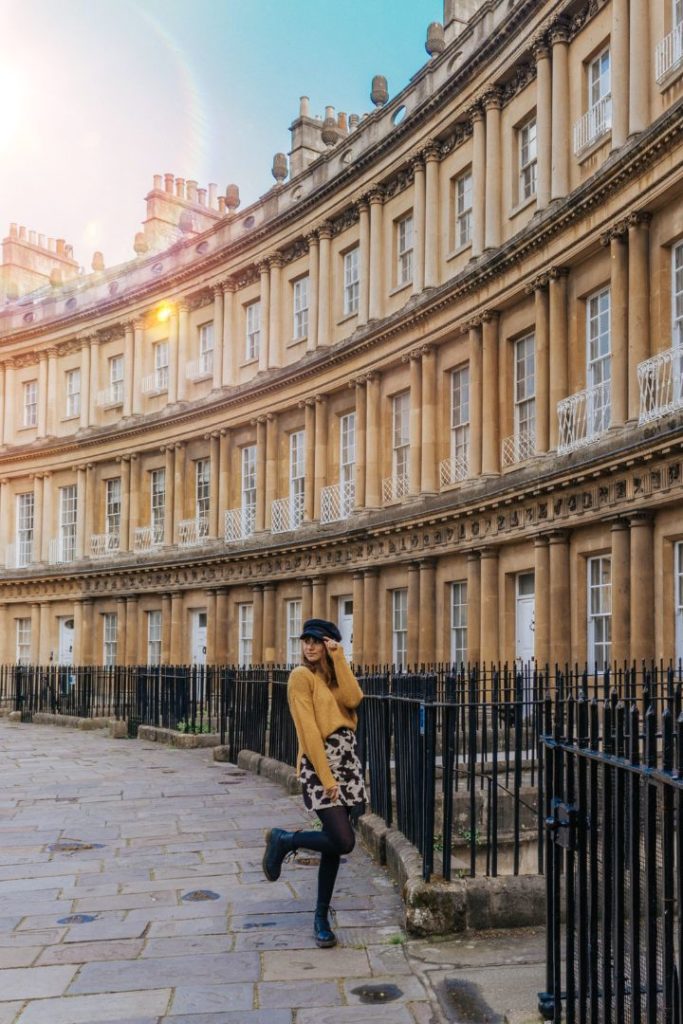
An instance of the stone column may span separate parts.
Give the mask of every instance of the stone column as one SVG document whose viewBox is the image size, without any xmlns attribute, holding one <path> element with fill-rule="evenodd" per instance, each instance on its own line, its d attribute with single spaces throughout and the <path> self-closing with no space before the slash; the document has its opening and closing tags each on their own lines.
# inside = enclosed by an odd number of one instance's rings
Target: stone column
<svg viewBox="0 0 683 1024">
<path fill-rule="evenodd" d="M 422 413 L 421 487 L 422 493 L 434 493 L 438 492 L 437 477 L 437 441 L 436 418 L 436 351 L 430 346 L 423 346 L 422 351 L 421 369 Z"/>
<path fill-rule="evenodd" d="M 357 325 L 361 326 L 367 323 L 369 314 L 370 256 L 370 228 L 369 205 L 364 197 L 358 202 L 359 218 L 359 306 L 357 320 Z"/>
<path fill-rule="evenodd" d="M 6 396 L 6 384 L 5 363 L 0 361 L 0 447 L 4 447 L 5 443 L 5 412 L 7 403 Z"/>
<path fill-rule="evenodd" d="M 628 406 L 628 314 L 629 304 L 628 281 L 628 251 L 625 243 L 626 232 L 622 225 L 604 235 L 601 241 L 610 247 L 611 277 L 610 286 L 611 298 L 611 426 L 621 426 L 626 422 Z"/>
<path fill-rule="evenodd" d="M 470 381 L 469 386 L 470 428 L 468 452 L 468 478 L 476 478 L 482 474 L 482 408 L 483 392 L 482 369 L 482 335 L 481 320 L 477 318 L 468 324 L 469 360 Z"/>
<path fill-rule="evenodd" d="M 534 540 L 535 567 L 534 576 L 535 582 L 534 605 L 534 654 L 537 664 L 541 668 L 551 664 L 549 602 L 550 586 L 549 547 L 547 536 L 536 536 Z"/>
<path fill-rule="evenodd" d="M 550 386 L 549 343 L 550 330 L 549 323 L 549 308 L 548 279 L 545 274 L 533 282 L 535 313 L 535 362 L 536 384 L 536 452 L 547 452 L 549 448 L 550 424 L 551 413 L 549 391 Z"/>
<path fill-rule="evenodd" d="M 482 332 L 482 394 L 482 472 L 485 476 L 498 474 L 500 469 L 499 390 L 498 368 L 499 342 L 498 332 L 499 318 L 497 311 L 486 311 L 482 316 L 483 327 Z"/>
<path fill-rule="evenodd" d="M 272 582 L 266 582 L 263 587 L 263 663 L 273 664 L 276 659 L 276 585 Z"/>
<path fill-rule="evenodd" d="M 73 603 L 74 633 L 73 655 L 74 665 L 79 666 L 83 664 L 84 633 L 82 600 L 76 599 Z M 33 621 L 32 623 L 32 633 L 33 635 Z M 32 635 L 32 643 L 34 639 Z"/>
<path fill-rule="evenodd" d="M 425 168 L 421 156 L 416 156 L 412 162 L 414 172 L 413 231 L 414 242 L 413 261 L 413 281 L 412 288 L 413 294 L 420 294 L 424 287 L 425 233 Z"/>
<path fill-rule="evenodd" d="M 568 65 L 569 31 L 567 25 L 560 20 L 551 27 L 550 36 L 552 47 L 552 133 L 551 199 L 563 198 L 569 192 L 569 156 L 571 149 L 569 118 L 569 82 Z"/>
<path fill-rule="evenodd" d="M 629 0 L 612 0 L 612 22 L 610 40 L 610 57 L 612 125 L 611 132 L 611 149 L 616 149 L 623 145 L 628 135 L 629 119 Z"/>
<path fill-rule="evenodd" d="M 417 561 L 408 564 L 407 611 L 408 617 L 407 640 L 407 665 L 412 667 L 417 666 L 419 655 L 420 627 L 420 565 Z"/>
<path fill-rule="evenodd" d="M 557 412 L 558 402 L 567 396 L 567 349 L 568 345 L 567 330 L 567 283 L 568 269 L 560 267 L 549 270 L 550 283 L 549 288 L 549 388 L 550 403 L 549 414 L 549 448 L 556 449 L 559 436 L 559 424 Z"/>
<path fill-rule="evenodd" d="M 306 351 L 314 351 L 318 343 L 319 290 L 320 282 L 319 240 L 316 232 L 312 232 L 306 236 L 308 245 L 309 265 L 309 315 Z"/>
<path fill-rule="evenodd" d="M 63 413 L 63 409 L 59 409 L 55 400 L 53 400 L 56 395 L 62 393 L 62 389 L 57 379 L 57 361 L 58 353 L 56 347 L 52 347 L 47 350 L 48 359 L 47 374 L 47 384 L 45 400 L 47 404 L 46 409 L 46 434 L 49 436 L 54 436 L 56 432 L 56 425 L 58 420 Z M 0 436 L 0 444 L 2 440 Z"/>
<path fill-rule="evenodd" d="M 650 214 L 643 212 L 637 212 L 628 217 L 629 256 L 628 266 L 628 419 L 637 421 L 639 417 L 640 401 L 637 368 L 639 363 L 650 357 L 650 323 L 649 252 L 650 238 L 649 234 Z M 611 305 L 616 305 L 614 296 Z"/>
<path fill-rule="evenodd" d="M 409 439 L 410 443 L 409 458 L 409 495 L 414 496 L 419 495 L 421 490 L 422 431 L 422 405 L 423 401 L 422 390 L 421 357 L 420 351 L 418 350 L 403 358 L 410 363 L 410 396 L 409 419 Z"/>
<path fill-rule="evenodd" d="M 366 471 L 365 504 L 366 508 L 375 508 L 380 506 L 380 438 L 380 377 L 378 373 L 374 372 L 367 375 L 366 394 L 367 405 L 366 410 Z"/>
<path fill-rule="evenodd" d="M 168 390 L 167 395 L 169 404 L 174 404 L 178 399 L 179 355 L 179 315 L 178 308 L 173 308 L 168 321 L 169 341 L 168 339 L 169 353 L 168 382 Z"/>
<path fill-rule="evenodd" d="M 44 552 L 49 544 L 48 533 L 49 525 L 44 525 L 43 513 L 44 509 L 43 484 L 43 478 L 41 474 L 33 476 L 34 510 L 34 536 L 33 545 L 35 561 L 44 561 Z"/>
<path fill-rule="evenodd" d="M 304 521 L 311 522 L 315 515 L 315 502 L 316 452 L 316 439 L 315 428 L 316 404 L 314 399 L 307 399 L 299 405 L 304 407 L 305 463 Z"/>
<path fill-rule="evenodd" d="M 94 532 L 97 512 L 96 503 L 96 489 L 94 481 L 95 475 L 95 467 L 93 463 L 88 463 L 86 466 L 85 489 L 83 507 L 78 499 L 77 514 L 77 519 L 82 516 L 84 520 L 84 555 L 89 557 L 91 541 L 91 537 Z"/>
<path fill-rule="evenodd" d="M 209 519 L 208 529 L 210 538 L 218 538 L 220 529 L 219 518 L 219 490 L 220 468 L 220 435 L 218 431 L 213 431 L 210 436 L 210 486 Z"/>
<path fill-rule="evenodd" d="M 440 246 L 439 219 L 440 202 L 439 191 L 439 162 L 440 158 L 439 149 L 435 143 L 431 143 L 424 150 L 426 185 L 425 220 L 425 262 L 424 281 L 425 287 L 433 287 L 439 284 L 439 268 Z"/>
<path fill-rule="evenodd" d="M 612 581 L 611 585 L 612 605 L 612 660 L 619 666 L 623 666 L 630 658 L 630 638 L 631 600 L 630 588 L 631 560 L 629 523 L 624 520 L 616 520 L 611 527 L 611 563 Z"/>
<path fill-rule="evenodd" d="M 323 576 L 315 576 L 312 581 L 312 616 L 316 618 L 328 619 L 327 608 L 327 579 Z"/>
<path fill-rule="evenodd" d="M 76 558 L 81 560 L 84 556 L 86 542 L 85 531 L 85 513 L 87 498 L 87 477 L 85 464 L 77 466 L 77 513 L 76 536 Z"/>
<path fill-rule="evenodd" d="M 256 469 L 256 499 L 255 522 L 255 533 L 265 530 L 266 514 L 266 416 L 259 416 L 256 421 L 257 434 Z"/>
<path fill-rule="evenodd" d="M 550 56 L 550 48 L 545 38 L 541 36 L 532 47 L 537 69 L 537 108 L 536 113 L 537 135 L 537 206 L 539 210 L 546 208 L 550 202 L 551 190 L 552 146 L 552 72 Z"/>
<path fill-rule="evenodd" d="M 43 349 L 38 355 L 38 366 L 37 397 L 38 405 L 37 412 L 36 437 L 40 439 L 45 437 L 46 433 L 48 398 L 48 390 L 47 371 L 48 367 L 47 356 L 47 352 Z"/>
<path fill-rule="evenodd" d="M 263 589 L 262 585 L 254 585 L 252 589 L 253 619 L 252 665 L 260 665 L 263 661 Z"/>
<path fill-rule="evenodd" d="M 368 629 L 364 629 L 364 663 L 370 666 L 377 665 L 379 658 L 378 635 L 378 620 L 382 614 L 378 602 L 379 582 L 377 569 L 366 569 L 364 573 L 364 591 L 363 606 L 367 617 L 368 612 L 375 618 L 368 623 Z"/>
<path fill-rule="evenodd" d="M 186 378 L 185 377 L 185 368 L 190 352 L 189 323 L 189 307 L 187 303 L 181 302 L 178 308 L 178 331 L 177 364 L 176 378 L 177 382 L 177 401 L 182 401 L 185 397 Z"/>
<path fill-rule="evenodd" d="M 325 222 L 318 230 L 319 244 L 319 271 L 317 344 L 321 346 L 329 344 L 330 317 L 330 245 L 332 234 L 332 225 Z"/>
<path fill-rule="evenodd" d="M 133 364 L 136 369 L 133 375 L 132 392 L 131 396 L 132 404 L 132 414 L 137 415 L 141 414 L 142 404 L 141 375 L 141 370 L 143 363 L 144 322 L 141 318 L 133 322 Z"/>
<path fill-rule="evenodd" d="M 4 423 L 3 435 L 5 444 L 13 444 L 15 433 L 14 411 L 15 407 L 15 364 L 12 358 L 5 360 L 5 368 L 4 407 L 3 411 Z"/>
<path fill-rule="evenodd" d="M 217 665 L 216 648 L 219 630 L 216 616 L 217 600 L 216 591 L 213 589 L 209 589 L 206 594 L 207 616 L 207 640 L 206 659 L 208 665 Z"/>
<path fill-rule="evenodd" d="M 53 495 L 52 474 L 49 472 L 43 475 L 43 512 L 42 521 L 43 543 L 43 549 L 41 553 L 41 558 L 44 562 L 48 558 L 49 540 L 53 526 Z M 4 510 L 0 514 L 4 514 Z"/>
<path fill-rule="evenodd" d="M 268 341 L 268 368 L 278 368 L 281 364 L 282 341 L 281 336 L 282 307 L 281 294 L 281 272 L 284 262 L 281 254 L 277 253 L 270 257 L 270 295 Z"/>
<path fill-rule="evenodd" d="M 353 575 L 353 630 L 352 659 L 355 666 L 362 666 L 365 660 L 364 649 L 364 596 L 363 575 L 362 571 L 355 571 Z"/>
<path fill-rule="evenodd" d="M 165 665 L 176 664 L 172 661 L 171 650 L 172 610 L 171 594 L 161 594 L 161 663 Z"/>
<path fill-rule="evenodd" d="M 224 514 L 229 508 L 230 495 L 229 491 L 230 483 L 230 432 L 224 428 L 219 431 L 219 465 L 218 469 L 219 475 L 218 500 L 219 511 L 218 528 L 218 536 L 223 538 L 225 530 L 224 522 L 225 518 Z"/>
<path fill-rule="evenodd" d="M 277 495 L 278 448 L 277 419 L 276 414 L 269 413 L 266 417 L 266 463 L 265 486 L 265 529 L 271 529 L 272 505 Z"/>
<path fill-rule="evenodd" d="M 139 617 L 138 610 L 138 597 L 129 595 L 126 599 L 126 621 L 125 644 L 125 665 L 136 665 L 140 661 L 145 662 L 147 657 L 139 658 L 138 643 L 138 621 Z"/>
<path fill-rule="evenodd" d="M 237 353 L 239 341 L 235 334 L 234 321 L 235 297 L 236 285 L 232 280 L 223 283 L 223 334 L 222 378 L 221 385 L 226 386 L 232 386 L 235 382 L 236 363 L 242 357 Z"/>
<path fill-rule="evenodd" d="M 228 616 L 228 590 L 224 586 L 216 589 L 216 635 L 215 650 L 216 664 L 221 665 L 227 664 L 228 656 L 228 633 L 229 629 Z"/>
<path fill-rule="evenodd" d="M 171 444 L 164 449 L 165 455 L 165 497 L 164 520 L 164 545 L 168 546 L 174 544 L 175 492 L 175 446 Z"/>
<path fill-rule="evenodd" d="M 133 394 L 136 382 L 134 352 L 134 331 L 132 322 L 127 322 L 124 326 L 124 390 L 123 413 L 123 417 L 131 417 L 133 409 Z"/>
<path fill-rule="evenodd" d="M 312 581 L 310 577 L 301 580 L 302 618 L 302 623 L 313 617 L 312 612 L 313 605 L 312 598 Z"/>
<path fill-rule="evenodd" d="M 179 522 L 186 518 L 185 513 L 185 492 L 187 469 L 186 449 L 184 443 L 176 443 L 175 448 L 175 458 L 174 462 L 175 474 L 174 500 L 173 503 L 173 538 L 172 543 L 176 542 L 179 535 Z"/>
<path fill-rule="evenodd" d="M 327 482 L 326 475 L 328 440 L 328 416 L 327 397 L 323 395 L 315 395 L 315 459 L 314 482 L 314 518 L 319 520 L 321 507 L 321 493 Z M 308 479 L 305 487 L 309 486 Z"/>
<path fill-rule="evenodd" d="M 89 336 L 90 360 L 89 402 L 90 407 L 89 416 L 89 425 L 95 424 L 97 419 L 97 404 L 98 390 L 100 382 L 99 373 L 99 338 L 96 336 Z"/>
<path fill-rule="evenodd" d="M 480 653 L 482 666 L 486 666 L 499 661 L 499 619 L 498 560 L 499 554 L 497 548 L 482 548 L 481 553 L 481 606 L 480 637 Z"/>
<path fill-rule="evenodd" d="M 368 316 L 370 320 L 382 318 L 384 302 L 383 225 L 383 204 L 384 194 L 382 188 L 376 187 L 368 195 L 370 206 L 370 255 L 369 278 L 369 311 Z"/>
<path fill-rule="evenodd" d="M 652 513 L 644 512 L 630 516 L 630 581 L 634 597 L 631 602 L 630 619 L 631 658 L 639 664 L 643 661 L 649 662 L 654 658 L 655 644 L 654 614 L 655 610 L 654 593 L 655 568 L 654 563 L 654 519 Z"/>
<path fill-rule="evenodd" d="M 467 659 L 470 664 L 478 663 L 481 659 L 481 552 L 477 550 L 469 550 L 467 554 Z"/>
<path fill-rule="evenodd" d="M 366 471 L 366 427 L 367 417 L 365 381 L 358 379 L 352 383 L 355 391 L 355 426 L 356 458 L 354 475 L 355 479 L 355 499 L 354 508 L 359 509 L 364 508 L 366 498 L 365 493 Z"/>
<path fill-rule="evenodd" d="M 119 549 L 122 551 L 128 551 L 132 550 L 131 538 L 129 541 L 128 531 L 131 518 L 131 456 L 127 455 L 120 457 L 117 461 L 120 469 L 121 485 L 121 514 L 119 534 Z"/>
<path fill-rule="evenodd" d="M 126 635 L 126 600 L 123 596 L 116 599 L 116 654 L 115 665 L 126 665 L 125 651 Z"/>
<path fill-rule="evenodd" d="M 549 561 L 550 581 L 549 604 L 550 630 L 550 662 L 562 668 L 571 660 L 570 573 L 569 550 L 569 540 L 567 532 L 561 530 L 552 533 L 549 537 Z"/>
<path fill-rule="evenodd" d="M 135 547 L 135 536 L 136 530 L 139 525 L 140 505 L 141 461 L 138 455 L 134 453 L 130 456 L 131 462 L 130 507 L 130 521 L 128 525 L 128 534 L 127 547 L 129 551 L 133 551 Z M 126 524 L 122 523 L 122 535 L 126 528 Z"/>
<path fill-rule="evenodd" d="M 498 89 L 493 89 L 484 96 L 484 105 L 486 113 L 486 204 L 485 227 L 485 249 L 496 248 L 501 244 L 501 204 L 502 198 L 501 175 L 501 153 L 500 126 L 502 99 Z"/>
<path fill-rule="evenodd" d="M 90 666 L 96 663 L 95 653 L 94 606 L 93 599 L 84 599 L 82 602 L 82 632 L 83 634 L 81 646 L 81 664 Z"/>
<path fill-rule="evenodd" d="M 183 600 L 184 596 L 183 591 L 174 591 L 171 596 L 171 663 L 175 665 L 186 664 L 188 660 L 186 651 L 185 632 L 185 617 Z"/>
<path fill-rule="evenodd" d="M 269 351 L 270 347 L 269 338 L 270 308 L 270 270 L 269 263 L 267 260 L 258 265 L 260 276 L 260 336 L 259 359 L 259 372 L 268 370 Z"/>
<path fill-rule="evenodd" d="M 31 614 L 31 660 L 32 664 L 41 664 L 40 650 L 41 640 L 42 606 L 38 601 L 30 604 Z"/>
<path fill-rule="evenodd" d="M 422 559 L 419 565 L 419 635 L 418 660 L 420 664 L 432 663 L 437 660 L 436 653 L 436 564 L 434 559 Z"/>
<path fill-rule="evenodd" d="M 213 323 L 214 337 L 213 368 L 213 377 L 212 386 L 215 391 L 222 387 L 223 381 L 224 337 L 224 298 L 223 283 L 213 287 L 214 311 Z"/>
<path fill-rule="evenodd" d="M 481 255 L 484 249 L 485 240 L 486 210 L 486 128 L 483 110 L 479 106 L 472 108 L 473 140 L 472 179 L 473 183 L 472 234 L 471 257 L 475 258 Z"/>
<path fill-rule="evenodd" d="M 629 135 L 637 134 L 647 128 L 650 122 L 651 61 L 649 0 L 631 0 L 629 27 L 630 72 L 629 93 Z"/>
</svg>

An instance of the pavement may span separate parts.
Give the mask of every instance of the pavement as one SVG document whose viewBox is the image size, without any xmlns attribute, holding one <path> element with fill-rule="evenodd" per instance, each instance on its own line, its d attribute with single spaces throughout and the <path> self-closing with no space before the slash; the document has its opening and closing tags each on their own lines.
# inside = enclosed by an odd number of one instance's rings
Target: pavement
<svg viewBox="0 0 683 1024">
<path fill-rule="evenodd" d="M 299 798 L 287 796 L 277 784 L 212 759 L 211 749 L 181 750 L 142 740 L 113 740 L 106 734 L 0 721 L 0 1024 L 393 1024 L 537 1024 L 536 993 L 543 986 L 543 935 L 534 931 L 457 936 L 444 940 L 408 940 L 402 928 L 401 899 L 392 880 L 359 846 L 342 864 L 334 899 L 338 947 L 318 950 L 311 934 L 317 865 L 314 854 L 286 864 L 279 882 L 267 883 L 260 872 L 265 830 L 273 825 L 298 828 L 311 824 Z"/>
</svg>

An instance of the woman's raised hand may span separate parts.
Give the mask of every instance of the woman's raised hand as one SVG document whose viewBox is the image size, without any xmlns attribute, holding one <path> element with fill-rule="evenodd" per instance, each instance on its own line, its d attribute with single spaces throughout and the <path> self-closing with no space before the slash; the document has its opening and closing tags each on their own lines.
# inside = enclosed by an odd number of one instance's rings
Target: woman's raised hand
<svg viewBox="0 0 683 1024">
<path fill-rule="evenodd" d="M 330 638 L 325 637 L 323 640 L 326 650 L 330 653 L 336 651 L 339 646 L 337 642 Z"/>
</svg>

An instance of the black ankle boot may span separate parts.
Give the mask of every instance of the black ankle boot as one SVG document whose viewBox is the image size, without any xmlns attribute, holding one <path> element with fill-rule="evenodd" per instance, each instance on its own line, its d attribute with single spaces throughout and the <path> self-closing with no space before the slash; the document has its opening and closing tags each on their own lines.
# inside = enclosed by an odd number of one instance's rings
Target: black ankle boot
<svg viewBox="0 0 683 1024">
<path fill-rule="evenodd" d="M 275 827 L 266 834 L 266 847 L 262 863 L 263 872 L 266 878 L 272 882 L 276 881 L 280 876 L 282 864 L 286 856 L 293 851 L 293 833 Z"/>
<path fill-rule="evenodd" d="M 322 904 L 317 904 L 314 919 L 314 935 L 317 946 L 323 948 L 334 947 L 337 943 L 337 938 L 331 928 L 328 917 L 329 906 Z"/>
</svg>

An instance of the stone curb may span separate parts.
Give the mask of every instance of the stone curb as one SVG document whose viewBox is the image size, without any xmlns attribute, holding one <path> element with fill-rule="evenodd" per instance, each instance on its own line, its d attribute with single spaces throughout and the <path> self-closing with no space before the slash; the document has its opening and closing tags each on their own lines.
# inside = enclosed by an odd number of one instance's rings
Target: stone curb
<svg viewBox="0 0 683 1024">
<path fill-rule="evenodd" d="M 43 712 L 35 712 L 31 718 L 31 724 L 53 725 L 66 728 L 72 728 L 86 731 L 90 731 L 110 728 L 111 721 L 109 717 L 87 718 Z M 21 711 L 12 711 L 7 716 L 10 721 L 21 722 Z"/>
<path fill-rule="evenodd" d="M 137 737 L 144 740 L 166 744 L 176 748 L 189 749 L 218 747 L 220 740 L 218 734 L 208 733 L 204 734 L 182 733 L 172 729 L 140 725 L 138 728 Z"/>
<path fill-rule="evenodd" d="M 518 876 L 463 878 L 447 882 L 439 880 L 424 882 L 422 876 L 422 859 L 417 850 L 401 832 L 387 826 L 379 816 L 369 813 L 359 819 L 358 829 L 363 845 L 378 863 L 385 865 L 401 891 L 405 910 L 405 928 L 411 935 L 422 936 L 451 934 L 468 930 L 505 929 L 542 925 L 546 918 L 545 898 L 546 882 L 541 876 Z M 301 785 L 292 767 L 249 750 L 241 750 L 236 761 L 242 769 L 261 775 L 281 785 L 293 796 L 301 793 Z M 214 760 L 227 760 L 227 747 L 214 747 Z"/>
</svg>

